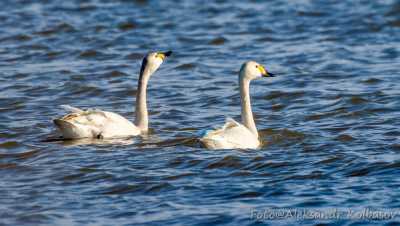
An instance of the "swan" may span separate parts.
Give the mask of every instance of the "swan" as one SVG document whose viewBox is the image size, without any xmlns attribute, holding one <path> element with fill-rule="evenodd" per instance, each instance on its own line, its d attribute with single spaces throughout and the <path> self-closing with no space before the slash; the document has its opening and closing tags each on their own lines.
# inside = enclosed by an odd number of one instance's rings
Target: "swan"
<svg viewBox="0 0 400 226">
<path fill-rule="evenodd" d="M 169 51 L 167 52 L 153 52 L 146 55 L 143 59 L 139 76 L 137 92 L 136 94 L 135 123 L 133 123 L 119 114 L 111 112 L 94 109 L 83 110 L 67 105 L 62 105 L 62 107 L 71 113 L 53 121 L 56 126 L 61 133 L 64 139 L 93 138 L 117 138 L 141 135 L 148 132 L 148 115 L 146 99 L 146 91 L 148 82 L 152 74 L 158 69 L 165 59 L 167 57 L 173 52 Z"/>
<path fill-rule="evenodd" d="M 239 82 L 241 101 L 241 110 L 242 124 L 237 122 L 231 118 L 227 118 L 223 127 L 215 130 L 209 131 L 199 140 L 207 149 L 257 149 L 260 145 L 258 132 L 255 124 L 251 107 L 249 89 L 250 82 L 254 79 L 265 77 L 274 77 L 274 75 L 266 70 L 265 67 L 258 63 L 253 61 L 249 61 L 242 64 L 239 74 Z"/>
</svg>

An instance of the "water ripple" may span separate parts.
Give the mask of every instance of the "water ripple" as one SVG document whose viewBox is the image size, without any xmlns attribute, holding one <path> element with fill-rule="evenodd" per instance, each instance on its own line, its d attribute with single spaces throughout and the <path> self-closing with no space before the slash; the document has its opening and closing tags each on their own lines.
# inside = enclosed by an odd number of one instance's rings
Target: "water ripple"
<svg viewBox="0 0 400 226">
<path fill-rule="evenodd" d="M 399 18 L 400 6 L 397 1 L 363 2 L 346 1 L 336 2 L 303 1 L 287 2 L 276 0 L 267 2 L 213 1 L 202 4 L 191 1 L 70 1 L 51 0 L 30 2 L 6 0 L 0 10 L 0 116 L 0 156 L 1 190 L 0 225 L 71 225 L 75 224 L 110 225 L 299 225 L 346 225 L 367 224 L 398 225 L 398 218 L 385 221 L 340 220 L 312 221 L 258 221 L 251 218 L 251 211 L 275 208 L 398 208 L 400 135 L 399 110 Z M 170 50 L 175 52 L 150 80 L 148 98 L 151 132 L 149 136 L 114 140 L 60 140 L 51 120 L 65 113 L 58 105 L 67 104 L 84 108 L 98 108 L 117 112 L 133 121 L 137 79 L 142 57 L 147 51 Z M 252 82 L 252 104 L 263 145 L 260 150 L 204 150 L 196 137 L 203 131 L 223 124 L 226 117 L 240 118 L 237 76 L 241 63 L 246 60 L 255 60 L 263 63 L 269 71 L 277 73 L 277 77 Z"/>
</svg>

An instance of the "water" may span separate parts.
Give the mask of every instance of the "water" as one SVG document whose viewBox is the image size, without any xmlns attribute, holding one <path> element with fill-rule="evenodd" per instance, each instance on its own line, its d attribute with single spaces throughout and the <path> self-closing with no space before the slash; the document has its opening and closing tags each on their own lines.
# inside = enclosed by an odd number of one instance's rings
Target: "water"
<svg viewBox="0 0 400 226">
<path fill-rule="evenodd" d="M 281 220 L 255 219 L 252 212 L 285 208 L 321 211 L 332 208 L 360 211 L 366 208 L 395 210 L 399 209 L 400 135 L 400 80 L 399 75 L 400 1 L 269 1 L 265 3 L 254 1 L 104 1 L 100 0 L 72 1 L 50 0 L 22 1 L 2 1 L 0 15 L 0 224 L 11 225 L 276 225 L 360 225 L 399 225 L 400 217 L 380 221 L 371 219 Z M 134 95 L 142 55 L 151 50 L 174 50 L 174 55 L 166 61 L 150 81 L 148 97 L 152 134 L 148 137 L 108 142 L 40 142 L 57 134 L 51 120 L 65 113 L 58 105 L 65 104 L 83 108 L 95 107 L 117 112 L 133 120 Z M 210 151 L 203 149 L 194 138 L 202 131 L 223 124 L 226 116 L 240 119 L 237 73 L 244 60 L 257 60 L 279 77 L 254 81 L 251 86 L 253 108 L 265 146 L 257 151 L 234 150 Z"/>
</svg>

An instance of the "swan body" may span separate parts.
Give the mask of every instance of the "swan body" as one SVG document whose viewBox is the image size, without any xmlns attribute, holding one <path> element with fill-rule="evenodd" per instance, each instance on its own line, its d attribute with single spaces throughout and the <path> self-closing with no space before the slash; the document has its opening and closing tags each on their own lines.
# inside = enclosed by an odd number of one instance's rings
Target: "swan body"
<svg viewBox="0 0 400 226">
<path fill-rule="evenodd" d="M 201 142 L 209 149 L 255 149 L 260 146 L 260 142 L 257 136 L 256 136 L 247 128 L 243 125 L 230 118 L 227 118 L 225 123 L 223 127 L 209 132 L 203 137 L 201 138 Z"/>
<path fill-rule="evenodd" d="M 141 134 L 141 130 L 131 122 L 127 119 L 120 115 L 112 112 L 104 111 L 96 109 L 81 110 L 78 112 L 76 111 L 66 115 L 59 119 L 55 119 L 54 122 L 61 132 L 64 138 L 70 139 L 87 138 L 116 138 L 121 137 L 136 136 Z"/>
<path fill-rule="evenodd" d="M 239 81 L 241 100 L 241 108 L 242 124 L 237 122 L 231 118 L 227 118 L 225 125 L 222 128 L 211 131 L 205 134 L 200 140 L 200 141 L 207 149 L 255 149 L 259 148 L 261 144 L 259 140 L 258 132 L 255 124 L 251 108 L 249 89 L 250 81 L 260 77 L 273 77 L 274 74 L 267 72 L 263 66 L 253 61 L 250 61 L 243 64 L 239 73 Z"/>
<path fill-rule="evenodd" d="M 159 67 L 165 58 L 171 54 L 171 51 L 164 53 L 149 53 L 143 60 L 139 77 L 137 94 L 136 99 L 136 118 L 134 123 L 116 113 L 94 109 L 83 110 L 67 105 L 61 106 L 65 109 L 72 112 L 58 119 L 53 120 L 64 139 L 93 138 L 117 138 L 141 135 L 147 133 L 148 129 L 148 117 L 146 97 L 147 84 L 151 76 Z"/>
</svg>

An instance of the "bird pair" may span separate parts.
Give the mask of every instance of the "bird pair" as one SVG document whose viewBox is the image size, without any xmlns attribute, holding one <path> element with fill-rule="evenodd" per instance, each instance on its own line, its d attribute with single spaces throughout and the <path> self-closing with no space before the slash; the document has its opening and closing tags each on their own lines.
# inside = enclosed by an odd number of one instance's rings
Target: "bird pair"
<svg viewBox="0 0 400 226">
<path fill-rule="evenodd" d="M 167 52 L 155 52 L 147 54 L 143 60 L 140 71 L 136 96 L 136 106 L 135 111 L 136 117 L 134 123 L 116 113 L 94 109 L 83 110 L 66 105 L 61 105 L 71 113 L 53 121 L 61 133 L 64 139 L 92 138 L 96 139 L 115 138 L 135 136 L 148 133 L 148 114 L 146 98 L 147 85 L 151 76 L 161 65 L 166 58 L 173 53 L 169 51 Z M 239 73 L 239 81 L 241 101 L 241 110 L 242 124 L 228 117 L 225 124 L 222 128 L 207 132 L 200 140 L 203 145 L 210 149 L 232 149 L 236 148 L 245 149 L 255 149 L 261 146 L 258 133 L 254 120 L 250 100 L 249 86 L 251 80 L 262 77 L 273 77 L 273 74 L 268 72 L 262 65 L 252 61 L 248 61 L 243 64 Z"/>
</svg>

